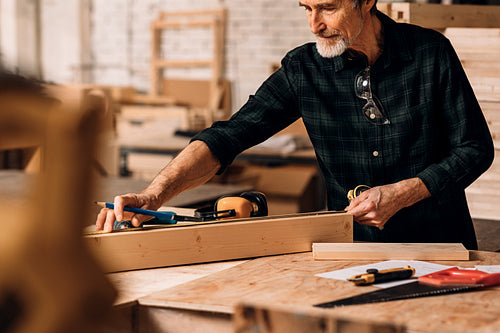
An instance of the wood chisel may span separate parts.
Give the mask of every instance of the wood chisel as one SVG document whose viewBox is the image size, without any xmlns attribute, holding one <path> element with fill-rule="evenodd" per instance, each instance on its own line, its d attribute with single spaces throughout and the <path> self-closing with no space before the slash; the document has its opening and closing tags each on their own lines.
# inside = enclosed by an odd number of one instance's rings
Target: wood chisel
<svg viewBox="0 0 500 333">
<path fill-rule="evenodd" d="M 355 275 L 347 279 L 348 281 L 352 282 L 357 285 L 367 285 L 377 283 L 387 282 L 397 280 L 408 279 L 412 277 L 415 273 L 415 269 L 409 266 L 404 267 L 383 270 L 371 269 L 367 269 L 366 273 Z"/>
<path fill-rule="evenodd" d="M 455 267 L 418 277 L 418 281 L 406 284 L 384 289 L 334 301 L 322 303 L 314 305 L 315 307 L 330 308 L 353 305 L 382 302 L 407 299 L 419 297 L 432 296 L 469 291 L 492 286 L 500 284 L 500 273 L 490 273 L 474 270 L 461 269 Z"/>
</svg>

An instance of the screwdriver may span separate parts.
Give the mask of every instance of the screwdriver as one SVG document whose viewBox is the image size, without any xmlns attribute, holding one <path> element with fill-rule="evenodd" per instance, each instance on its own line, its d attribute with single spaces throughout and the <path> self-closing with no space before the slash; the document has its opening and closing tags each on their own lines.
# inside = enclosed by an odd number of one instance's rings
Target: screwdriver
<svg viewBox="0 0 500 333">
<path fill-rule="evenodd" d="M 354 283 L 356 285 L 367 285 L 375 283 L 379 283 L 397 280 L 408 279 L 412 277 L 415 273 L 415 269 L 407 265 L 406 267 L 395 268 L 383 270 L 380 271 L 376 269 L 367 269 L 366 273 L 361 274 L 352 276 L 346 280 Z"/>
</svg>

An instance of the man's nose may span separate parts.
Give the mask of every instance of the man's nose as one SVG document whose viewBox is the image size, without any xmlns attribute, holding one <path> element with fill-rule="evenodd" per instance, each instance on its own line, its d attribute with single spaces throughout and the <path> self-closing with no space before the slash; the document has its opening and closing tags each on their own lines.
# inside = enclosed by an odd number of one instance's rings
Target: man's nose
<svg viewBox="0 0 500 333">
<path fill-rule="evenodd" d="M 316 11 L 312 11 L 309 16 L 309 23 L 311 30 L 312 34 L 317 34 L 324 30 L 325 30 L 326 26 L 323 20 L 323 18 L 321 14 Z"/>
</svg>

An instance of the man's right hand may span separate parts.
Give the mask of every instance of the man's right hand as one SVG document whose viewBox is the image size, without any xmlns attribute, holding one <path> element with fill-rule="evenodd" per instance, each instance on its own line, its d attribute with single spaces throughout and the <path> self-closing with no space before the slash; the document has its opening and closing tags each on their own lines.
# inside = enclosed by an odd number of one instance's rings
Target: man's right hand
<svg viewBox="0 0 500 333">
<path fill-rule="evenodd" d="M 200 185 L 212 178 L 220 168 L 221 164 L 206 144 L 202 141 L 195 141 L 191 143 L 159 173 L 148 187 L 139 194 L 130 193 L 125 195 L 116 196 L 114 199 L 114 209 L 102 209 L 98 215 L 96 222 L 96 230 L 102 230 L 109 232 L 112 230 L 115 220 L 121 221 L 125 219 L 130 220 L 134 226 L 138 226 L 143 222 L 152 218 L 151 216 L 137 215 L 133 213 L 125 212 L 122 209 L 126 206 L 151 210 L 156 210 L 173 197 L 182 192 Z"/>
<path fill-rule="evenodd" d="M 134 226 L 138 226 L 143 222 L 152 218 L 153 217 L 128 212 L 124 212 L 123 208 L 126 206 L 151 210 L 156 210 L 162 205 L 158 201 L 157 197 L 153 195 L 144 193 L 139 194 L 129 193 L 129 194 L 117 196 L 114 199 L 114 209 L 103 208 L 97 216 L 95 230 L 98 231 L 102 230 L 106 232 L 111 232 L 115 221 L 130 220 Z"/>
</svg>

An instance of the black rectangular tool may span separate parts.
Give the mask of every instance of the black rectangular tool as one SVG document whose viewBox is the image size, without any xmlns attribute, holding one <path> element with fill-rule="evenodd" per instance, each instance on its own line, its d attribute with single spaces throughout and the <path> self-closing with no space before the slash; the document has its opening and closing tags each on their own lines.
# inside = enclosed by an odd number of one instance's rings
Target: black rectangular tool
<svg viewBox="0 0 500 333">
<path fill-rule="evenodd" d="M 416 281 L 414 282 L 380 290 L 334 301 L 322 303 L 314 305 L 315 307 L 328 308 L 341 307 L 341 306 L 365 304 L 405 299 L 428 296 L 434 296 L 444 294 L 454 293 L 467 291 L 485 286 L 483 285 L 469 285 L 449 286 L 441 287 L 423 284 Z"/>
<path fill-rule="evenodd" d="M 383 270 L 373 269 L 367 269 L 366 273 L 355 275 L 347 279 L 348 281 L 352 282 L 357 285 L 367 285 L 377 283 L 389 282 L 390 281 L 408 279 L 412 277 L 415 273 L 415 269 L 409 266 L 404 267 Z"/>
</svg>

